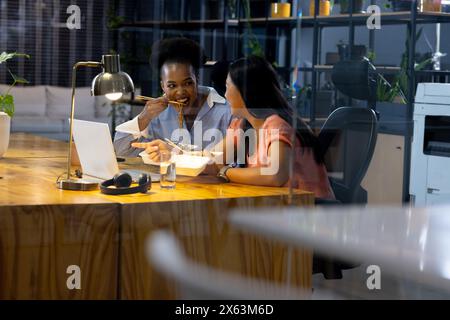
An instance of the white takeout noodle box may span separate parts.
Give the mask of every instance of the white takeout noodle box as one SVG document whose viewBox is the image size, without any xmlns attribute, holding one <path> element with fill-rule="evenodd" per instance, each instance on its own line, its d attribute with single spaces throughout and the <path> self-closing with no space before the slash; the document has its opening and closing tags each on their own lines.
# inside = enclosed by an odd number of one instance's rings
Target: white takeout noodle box
<svg viewBox="0 0 450 320">
<path fill-rule="evenodd" d="M 195 155 L 180 154 L 174 155 L 174 159 L 176 166 L 176 174 L 186 176 L 198 176 L 202 172 L 203 172 L 207 165 L 211 160 L 209 157 L 197 156 Z M 150 159 L 149 155 L 144 151 L 139 154 L 145 164 L 160 166 L 160 162 L 156 162 Z"/>
</svg>

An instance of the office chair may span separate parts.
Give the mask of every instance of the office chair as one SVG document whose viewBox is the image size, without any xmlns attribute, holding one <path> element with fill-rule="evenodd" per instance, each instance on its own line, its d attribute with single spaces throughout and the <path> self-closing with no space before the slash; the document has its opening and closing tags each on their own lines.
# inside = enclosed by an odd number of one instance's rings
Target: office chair
<svg viewBox="0 0 450 320">
<path fill-rule="evenodd" d="M 366 173 L 374 152 L 378 131 L 378 125 L 376 113 L 371 109 L 352 107 L 341 107 L 332 112 L 322 127 L 318 138 L 323 151 L 324 160 L 328 173 L 331 186 L 337 200 L 330 200 L 316 199 L 316 205 L 367 204 L 367 192 L 360 185 Z M 342 279 L 342 270 L 356 267 L 358 264 L 349 264 L 332 257 L 313 255 L 313 273 L 323 273 L 326 279 Z"/>
<path fill-rule="evenodd" d="M 201 265 L 188 259 L 182 252 L 179 245 L 174 236 L 165 231 L 158 231 L 151 234 L 146 241 L 146 255 L 148 260 L 158 271 L 177 284 L 178 288 L 179 298 L 184 299 L 210 299 L 214 300 L 231 299 L 241 300 L 294 299 L 311 299 L 312 295 L 312 291 L 306 291 L 265 281 L 253 279 L 217 270 L 205 265 Z M 314 299 L 326 298 L 326 293 L 319 296 L 314 296 Z"/>
<path fill-rule="evenodd" d="M 332 78 L 332 82 L 336 89 L 350 98 L 367 101 L 368 107 L 376 111 L 376 95 L 378 74 L 375 67 L 367 58 L 364 58 L 359 60 L 345 60 L 336 63 L 333 67 L 331 78 Z"/>
<path fill-rule="evenodd" d="M 367 203 L 367 192 L 360 185 L 373 155 L 378 129 L 379 114 L 376 110 L 377 73 L 375 68 L 367 58 L 356 60 L 346 60 L 338 62 L 333 66 L 332 75 L 332 82 L 336 89 L 351 98 L 367 101 L 368 110 L 361 108 L 354 108 L 346 107 L 337 109 L 332 112 L 321 129 L 319 136 L 319 141 L 324 152 L 325 164 L 329 173 L 331 186 L 335 192 L 337 200 L 341 203 Z M 316 204 L 336 204 L 336 203 L 319 199 Z M 354 147 L 360 148 L 354 153 Z"/>
<path fill-rule="evenodd" d="M 325 163 L 329 176 L 330 183 L 337 200 L 344 204 L 360 204 L 367 203 L 367 193 L 360 185 L 366 173 L 374 152 L 378 131 L 378 123 L 376 114 L 372 109 L 355 107 L 341 107 L 332 112 L 322 127 L 319 134 L 318 138 L 322 148 Z"/>
</svg>

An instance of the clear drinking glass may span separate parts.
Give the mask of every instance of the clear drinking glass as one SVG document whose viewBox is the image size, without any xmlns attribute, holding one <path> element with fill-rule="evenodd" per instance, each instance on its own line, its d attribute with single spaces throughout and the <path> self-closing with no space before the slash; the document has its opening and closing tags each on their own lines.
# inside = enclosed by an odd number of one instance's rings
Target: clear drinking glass
<svg viewBox="0 0 450 320">
<path fill-rule="evenodd" d="M 160 187 L 163 189 L 174 189 L 176 184 L 176 166 L 174 158 L 175 154 L 173 151 L 165 150 L 160 150 Z"/>
</svg>

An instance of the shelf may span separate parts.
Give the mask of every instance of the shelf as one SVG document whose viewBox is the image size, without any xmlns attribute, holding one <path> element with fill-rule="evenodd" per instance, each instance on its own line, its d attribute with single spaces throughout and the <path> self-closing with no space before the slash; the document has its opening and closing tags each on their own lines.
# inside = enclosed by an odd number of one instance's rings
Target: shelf
<svg viewBox="0 0 450 320">
<path fill-rule="evenodd" d="M 321 72 L 331 72 L 333 69 L 333 65 L 317 65 L 313 68 L 309 67 L 301 67 L 300 66 L 299 71 L 306 72 L 314 72 L 312 71 Z M 395 66 L 375 66 L 377 70 L 376 69 L 376 73 L 389 74 L 395 74 L 402 70 L 400 69 L 402 68 Z M 295 68 L 289 68 L 292 70 Z"/>
<path fill-rule="evenodd" d="M 302 67 L 298 68 L 299 71 L 308 72 L 316 71 L 319 72 L 331 72 L 333 68 L 333 65 L 316 65 L 314 68 L 310 67 Z M 374 66 L 377 68 L 377 72 L 380 73 L 395 73 L 399 72 L 402 68 L 395 66 Z M 286 71 L 284 70 L 292 71 L 296 68 L 292 67 L 276 67 L 277 70 L 281 70 Z"/>
<path fill-rule="evenodd" d="M 225 22 L 221 19 L 216 20 L 201 20 L 179 21 L 154 21 L 152 20 L 131 22 L 124 22 L 120 24 L 120 27 L 143 28 L 149 28 L 172 29 L 196 29 L 204 27 L 215 28 L 222 28 Z"/>
<path fill-rule="evenodd" d="M 382 12 L 380 15 L 382 25 L 408 24 L 411 20 L 411 12 L 407 11 L 402 12 Z M 443 23 L 450 23 L 450 13 L 430 12 L 417 12 L 416 23 L 421 24 L 442 22 Z M 317 16 L 318 25 L 323 27 L 332 26 L 348 26 L 350 19 L 350 14 L 338 14 L 340 15 L 322 16 Z M 353 14 L 352 18 L 354 25 L 366 25 L 367 18 L 372 14 L 365 13 L 360 14 Z M 305 23 L 305 27 L 314 24 L 314 16 L 304 16 L 301 23 Z"/>
<path fill-rule="evenodd" d="M 292 27 L 290 28 L 296 27 L 299 22 L 301 22 L 301 26 L 304 27 L 306 26 L 305 23 L 310 27 L 314 26 L 313 25 L 313 18 L 311 21 L 307 21 L 303 18 L 298 19 L 294 17 L 287 18 L 263 18 L 241 19 L 239 20 L 237 25 L 240 24 L 244 25 L 248 23 L 255 27 L 263 27 L 267 25 L 282 27 Z"/>
<path fill-rule="evenodd" d="M 377 73 L 384 73 L 382 74 L 391 73 L 397 73 L 402 70 L 401 69 L 400 67 L 392 66 L 375 66 L 376 68 Z M 331 72 L 333 68 L 333 65 L 316 65 L 314 69 L 321 72 Z"/>
<path fill-rule="evenodd" d="M 416 74 L 421 75 L 425 75 L 442 76 L 450 76 L 450 70 L 419 70 L 421 71 L 416 71 Z"/>
<path fill-rule="evenodd" d="M 147 21 L 125 22 L 121 23 L 119 27 L 151 28 L 158 27 L 162 29 L 179 28 L 198 28 L 203 27 L 216 28 L 220 28 L 224 26 L 224 20 L 219 19 L 217 20 L 202 20 L 176 21 L 155 21 L 151 20 Z M 245 26 L 245 24 L 250 23 L 255 26 L 263 26 L 267 24 L 278 26 L 286 26 L 295 27 L 299 20 L 295 18 L 255 18 L 251 19 L 229 19 L 227 22 L 230 27 L 234 27 Z"/>
<path fill-rule="evenodd" d="M 333 68 L 333 65 L 316 65 L 314 69 L 310 67 L 300 67 L 298 71 L 309 72 L 315 71 L 320 72 L 331 72 Z M 440 71 L 432 70 L 419 70 L 414 72 L 417 74 L 422 75 L 445 76 L 450 76 L 450 70 L 438 70 Z M 401 68 L 396 66 L 376 66 L 376 73 L 389 74 L 395 74 L 401 71 Z M 286 69 L 286 67 L 279 67 L 282 69 Z M 295 68 L 287 68 L 292 70 Z"/>
<path fill-rule="evenodd" d="M 224 25 L 224 20 L 220 19 L 214 20 L 201 20 L 179 21 L 147 21 L 125 22 L 120 25 L 120 27 L 148 28 L 175 29 L 195 29 L 204 27 L 213 28 L 222 28 Z M 284 27 L 295 28 L 300 21 L 303 28 L 309 28 L 314 26 L 314 16 L 303 16 L 300 20 L 295 17 L 283 18 L 270 18 L 232 19 L 228 20 L 228 27 L 235 27 L 244 26 L 248 23 L 255 27 L 263 27 L 268 25 L 278 27 Z M 387 25 L 406 24 L 410 22 L 411 12 L 406 11 L 402 12 L 381 12 L 381 25 Z M 450 23 L 450 13 L 432 12 L 417 12 L 416 23 L 420 24 L 435 23 Z M 339 26 L 347 26 L 350 20 L 350 14 L 338 14 L 340 15 L 322 16 L 317 16 L 317 20 L 318 26 L 324 27 Z M 363 13 L 361 14 L 353 14 L 352 20 L 355 26 L 360 25 L 365 25 L 370 14 Z"/>
<path fill-rule="evenodd" d="M 375 66 L 378 73 L 387 74 L 394 74 L 399 72 L 402 68 L 395 66 Z M 437 71 L 433 70 L 421 70 L 416 72 L 415 70 L 416 74 L 423 75 L 446 76 L 450 76 L 450 70 L 441 70 Z M 316 65 L 314 70 L 318 72 L 331 72 L 333 68 L 333 65 Z M 279 66 L 274 68 L 277 70 L 286 71 L 292 71 L 296 68 L 294 67 Z M 201 68 L 209 68 L 214 66 L 217 61 L 207 61 Z M 298 71 L 308 72 L 312 72 L 314 68 L 308 67 L 300 67 Z M 132 65 L 148 65 L 148 61 L 139 61 L 137 62 L 129 63 Z"/>
</svg>

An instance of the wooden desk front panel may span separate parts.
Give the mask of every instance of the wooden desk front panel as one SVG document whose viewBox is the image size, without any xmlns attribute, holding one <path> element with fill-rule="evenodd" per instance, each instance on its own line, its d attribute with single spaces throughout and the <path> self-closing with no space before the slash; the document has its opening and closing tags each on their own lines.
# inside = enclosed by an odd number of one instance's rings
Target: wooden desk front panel
<svg viewBox="0 0 450 320">
<path fill-rule="evenodd" d="M 208 200 L 202 201 L 188 201 L 172 203 L 131 204 L 123 206 L 122 213 L 122 231 L 120 279 L 120 299 L 163 299 L 176 298 L 177 294 L 174 284 L 168 282 L 152 268 L 146 257 L 145 242 L 148 236 L 154 231 L 160 229 L 166 229 L 174 233 L 180 241 L 189 257 L 202 264 L 206 264 L 219 269 L 248 276 L 279 282 L 285 282 L 287 275 L 287 246 L 278 244 L 261 238 L 240 232 L 230 226 L 228 222 L 229 210 L 234 208 L 279 207 L 287 203 L 287 197 L 278 196 Z M 291 278 L 293 285 L 311 289 L 312 261 L 312 252 L 304 249 L 292 249 L 292 271 Z M 294 197 L 294 203 L 298 205 L 309 205 L 313 203 L 313 196 L 300 195 Z"/>
<path fill-rule="evenodd" d="M 106 205 L 55 205 L 51 206 L 12 206 L 0 208 L 0 299 L 115 299 L 117 295 L 117 281 L 118 245 L 117 241 L 118 227 L 118 206 Z M 66 283 L 71 274 L 66 273 L 69 265 L 76 265 L 80 267 L 81 275 L 81 290 L 75 289 L 69 290 Z"/>
<path fill-rule="evenodd" d="M 107 196 L 97 191 L 81 192 L 60 190 L 55 187 L 55 178 L 65 170 L 65 158 L 58 158 L 66 152 L 64 143 L 30 135 L 14 134 L 6 157 L 0 160 L 0 299 L 106 299 L 171 298 L 175 297 L 175 288 L 152 269 L 145 256 L 144 241 L 151 231 L 163 228 L 173 231 L 181 241 L 188 255 L 197 261 L 228 271 L 283 282 L 286 276 L 286 247 L 258 238 L 242 234 L 230 228 L 227 222 L 229 209 L 268 206 L 281 206 L 287 203 L 287 188 L 272 188 L 220 183 L 215 177 L 177 178 L 176 190 L 161 190 L 156 183 L 147 195 Z M 292 260 L 294 264 L 292 279 L 295 284 L 306 287 L 311 287 L 311 252 L 304 250 L 295 250 Z M 65 283 L 70 275 L 66 273 L 68 265 L 78 265 L 81 269 L 81 290 L 68 290 Z M 309 205 L 313 203 L 313 194 L 306 191 L 294 190 L 294 203 L 298 205 Z"/>
</svg>

